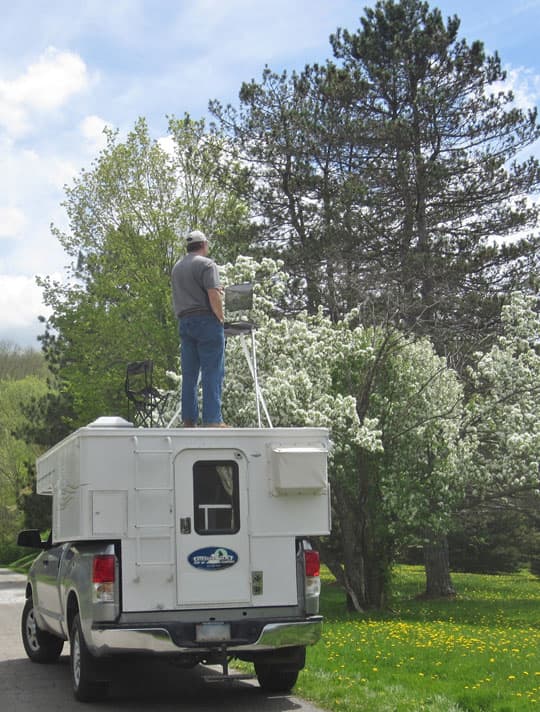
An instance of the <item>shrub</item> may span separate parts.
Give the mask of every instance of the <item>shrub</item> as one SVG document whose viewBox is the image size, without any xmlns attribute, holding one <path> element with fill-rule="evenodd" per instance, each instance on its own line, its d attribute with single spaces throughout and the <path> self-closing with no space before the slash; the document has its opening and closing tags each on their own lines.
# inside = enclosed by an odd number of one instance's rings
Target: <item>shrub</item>
<svg viewBox="0 0 540 712">
<path fill-rule="evenodd" d="M 529 538 L 529 528 L 514 514 L 498 513 L 498 516 L 479 515 L 463 521 L 461 529 L 449 535 L 449 545 L 451 569 L 458 572 L 495 574 L 500 573 L 515 573 L 527 562 L 530 543 Z"/>
</svg>

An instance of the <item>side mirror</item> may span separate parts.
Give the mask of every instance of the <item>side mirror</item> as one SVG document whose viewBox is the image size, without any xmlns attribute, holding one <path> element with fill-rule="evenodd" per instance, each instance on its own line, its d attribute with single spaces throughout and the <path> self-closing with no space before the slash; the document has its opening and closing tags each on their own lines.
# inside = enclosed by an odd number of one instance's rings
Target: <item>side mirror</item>
<svg viewBox="0 0 540 712">
<path fill-rule="evenodd" d="M 18 533 L 17 544 L 18 546 L 31 548 L 38 549 L 44 549 L 46 546 L 46 542 L 42 542 L 39 530 L 25 530 Z"/>
</svg>

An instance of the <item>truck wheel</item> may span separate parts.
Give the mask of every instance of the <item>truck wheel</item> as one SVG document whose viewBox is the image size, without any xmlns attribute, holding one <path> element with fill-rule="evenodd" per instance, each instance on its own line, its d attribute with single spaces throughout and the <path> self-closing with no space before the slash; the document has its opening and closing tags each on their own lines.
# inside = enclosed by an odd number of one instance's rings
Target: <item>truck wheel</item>
<svg viewBox="0 0 540 712">
<path fill-rule="evenodd" d="M 26 652 L 31 661 L 38 663 L 51 663 L 57 661 L 63 649 L 64 641 L 60 638 L 40 629 L 37 624 L 35 614 L 32 597 L 29 597 L 26 601 L 22 614 L 21 625 L 23 644 Z"/>
<path fill-rule="evenodd" d="M 291 691 L 297 681 L 299 670 L 283 668 L 276 664 L 259 664 L 255 662 L 255 671 L 261 689 L 266 692 L 279 692 L 286 693 Z"/>
<path fill-rule="evenodd" d="M 71 655 L 70 660 L 71 674 L 74 694 L 76 699 L 82 702 L 89 702 L 102 699 L 106 696 L 108 689 L 108 682 L 103 680 L 98 680 L 98 664 L 95 658 L 87 648 L 82 631 L 79 614 L 77 613 L 73 621 L 70 634 Z"/>
</svg>

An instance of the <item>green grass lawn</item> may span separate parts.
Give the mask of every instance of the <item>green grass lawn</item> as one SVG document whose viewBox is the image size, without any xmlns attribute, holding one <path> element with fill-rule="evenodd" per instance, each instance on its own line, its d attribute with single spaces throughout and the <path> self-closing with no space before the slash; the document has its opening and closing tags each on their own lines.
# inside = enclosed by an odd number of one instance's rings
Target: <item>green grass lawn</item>
<svg viewBox="0 0 540 712">
<path fill-rule="evenodd" d="M 394 595 L 389 612 L 366 615 L 346 613 L 345 597 L 328 572 L 323 571 L 322 582 L 321 612 L 325 617 L 323 641 L 308 650 L 306 667 L 300 675 L 294 692 L 329 710 L 376 712 L 509 712 L 540 709 L 540 580 L 525 572 L 513 575 L 488 576 L 454 573 L 453 578 L 459 596 L 453 601 L 428 601 L 417 598 L 424 588 L 424 573 L 422 567 L 403 566 L 395 568 Z M 15 568 L 24 572 L 34 554 L 20 560 Z"/>
<path fill-rule="evenodd" d="M 424 573 L 422 567 L 397 567 L 390 612 L 368 616 L 345 613 L 344 595 L 328 574 L 323 574 L 323 589 L 321 611 L 325 617 L 323 641 L 308 650 L 307 666 L 300 676 L 295 692 L 326 709 L 369 712 L 414 712 L 418 711 L 447 712 L 491 710 L 499 712 L 540 709 L 540 580 L 525 572 L 514 575 L 489 576 L 456 573 L 453 577 L 459 596 L 453 601 L 427 601 L 415 598 L 424 588 Z"/>
</svg>

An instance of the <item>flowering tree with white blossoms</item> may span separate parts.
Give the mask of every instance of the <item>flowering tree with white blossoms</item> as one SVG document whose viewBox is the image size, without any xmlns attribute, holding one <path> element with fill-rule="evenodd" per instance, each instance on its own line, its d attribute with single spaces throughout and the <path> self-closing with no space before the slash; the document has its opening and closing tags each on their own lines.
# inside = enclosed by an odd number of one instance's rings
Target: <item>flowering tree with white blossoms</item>
<svg viewBox="0 0 540 712">
<path fill-rule="evenodd" d="M 463 504 L 469 476 L 465 463 L 468 455 L 467 443 L 462 440 L 460 432 L 463 410 L 463 389 L 456 373 L 449 369 L 445 359 L 435 354 L 432 344 L 426 339 L 408 343 L 392 357 L 381 375 L 377 400 L 383 432 L 384 456 L 376 463 L 380 472 L 381 494 L 389 529 L 395 540 L 405 544 L 412 541 L 422 543 L 426 570 L 426 595 L 431 597 L 452 596 L 455 592 L 451 579 L 446 535 L 452 527 L 454 514 Z"/>
<path fill-rule="evenodd" d="M 274 426 L 324 426 L 330 429 L 333 445 L 329 463 L 334 515 L 332 537 L 319 543 L 325 561 L 348 594 L 348 600 L 355 609 L 382 605 L 396 541 L 419 527 L 444 528 L 452 501 L 458 469 L 453 458 L 462 396 L 457 381 L 427 341 L 414 341 L 391 329 L 362 327 L 355 311 L 335 324 L 320 312 L 312 317 L 302 313 L 288 319 L 278 307 L 288 304 L 288 275 L 282 271 L 281 264 L 267 258 L 258 263 L 247 257 L 221 268 L 224 285 L 251 282 L 254 286 L 254 305 L 248 317 L 256 324 L 257 358 L 260 386 Z M 255 390 L 239 339 L 232 337 L 227 340 L 223 410 L 226 423 L 237 426 L 257 425 Z"/>
<path fill-rule="evenodd" d="M 488 353 L 478 355 L 476 365 L 470 372 L 476 394 L 467 405 L 466 433 L 471 442 L 472 458 L 470 464 L 471 473 L 470 494 L 473 506 L 498 507 L 512 507 L 518 505 L 521 497 L 526 496 L 529 505 L 534 501 L 536 509 L 540 503 L 540 319 L 536 298 L 514 292 L 502 312 L 502 332 Z"/>
<path fill-rule="evenodd" d="M 293 318 L 282 318 L 280 314 L 274 316 L 278 304 L 287 300 L 288 275 L 281 271 L 281 264 L 266 258 L 259 263 L 249 258 L 241 258 L 234 264 L 223 267 L 224 284 L 251 282 L 254 286 L 254 306 L 250 316 L 256 325 L 257 361 L 264 397 L 274 426 L 324 426 L 331 429 L 338 451 L 341 445 L 341 438 L 337 438 L 338 433 L 347 434 L 348 441 L 371 451 L 380 449 L 380 434 L 375 420 L 366 418 L 361 421 L 356 410 L 356 402 L 353 396 L 337 391 L 333 384 L 334 372 L 346 349 L 364 348 L 366 359 L 373 359 L 371 342 L 366 334 L 359 340 L 360 331 L 351 330 L 347 322 L 333 324 L 320 312 L 313 317 L 301 312 Z M 223 397 L 225 420 L 235 425 L 255 425 L 255 393 L 250 373 L 244 358 L 239 340 L 231 337 L 227 342 L 226 357 L 227 372 Z"/>
</svg>

